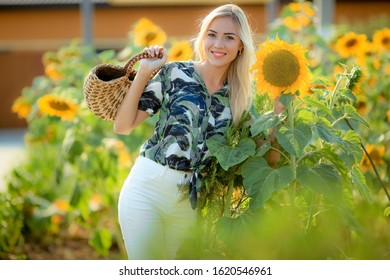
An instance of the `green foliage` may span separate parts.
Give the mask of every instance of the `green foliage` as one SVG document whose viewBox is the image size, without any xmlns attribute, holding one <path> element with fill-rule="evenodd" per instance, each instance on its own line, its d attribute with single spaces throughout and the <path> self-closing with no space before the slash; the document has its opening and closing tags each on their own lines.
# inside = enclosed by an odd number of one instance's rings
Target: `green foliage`
<svg viewBox="0 0 390 280">
<path fill-rule="evenodd" d="M 254 156 L 256 146 L 253 140 L 249 138 L 241 139 L 235 144 L 231 145 L 227 145 L 227 139 L 221 135 L 217 135 L 208 141 L 207 140 L 207 144 L 211 153 L 215 155 L 219 163 L 224 170 L 228 170 L 232 166 L 233 166 L 242 162 L 250 156 Z"/>
<path fill-rule="evenodd" d="M 89 243 L 96 251 L 98 253 L 104 256 L 106 256 L 107 255 L 112 244 L 112 240 L 111 233 L 108 229 L 104 228 L 102 229 L 93 231 L 93 236 Z"/>
<path fill-rule="evenodd" d="M 0 193 L 0 203 L 2 206 L 0 209 L 0 219 L 1 223 L 0 232 L 1 239 L 0 240 L 0 259 L 13 258 L 24 258 L 23 253 L 20 248 L 23 241 L 22 228 L 23 230 L 23 217 L 22 212 L 23 210 L 22 199 L 18 197 L 11 197 L 11 195 L 7 193 Z"/>
<path fill-rule="evenodd" d="M 45 54 L 44 59 L 55 61 L 62 78 L 58 79 L 52 74 L 36 77 L 31 87 L 23 89 L 23 97 L 34 105 L 27 118 L 29 127 L 26 137 L 26 162 L 16 168 L 9 174 L 7 194 L 1 194 L 1 199 L 6 199 L 6 207 L 2 213 L 2 229 L 8 237 L 2 240 L 1 251 L 5 253 L 4 258 L 10 258 L 14 254 L 23 257 L 23 243 L 60 243 L 63 234 L 74 238 L 89 239 L 89 243 L 100 256 L 107 257 L 113 246 L 120 248 L 120 254 L 125 254 L 117 218 L 117 201 L 120 189 L 139 147 L 147 135 L 152 133 L 154 119 L 147 122 L 132 133 L 133 137 L 115 136 L 111 123 L 102 121 L 90 113 L 83 101 L 82 88 L 85 76 L 93 66 L 99 63 L 120 63 L 112 50 L 97 53 L 75 42 L 59 51 Z M 53 92 L 62 97 L 75 101 L 80 107 L 77 115 L 71 120 L 63 121 L 60 117 L 41 114 L 38 102 L 39 98 Z M 8 226 L 12 218 L 15 222 L 12 227 Z"/>
<path fill-rule="evenodd" d="M 273 193 L 283 190 L 291 184 L 294 178 L 293 170 L 290 167 L 286 166 L 276 169 L 270 167 L 264 158 L 260 157 L 254 157 L 247 161 L 246 161 L 242 168 L 242 174 L 244 178 L 243 183 L 246 191 L 251 198 L 251 206 L 255 209 L 263 207 L 266 202 L 272 197 Z"/>
<path fill-rule="evenodd" d="M 388 223 L 389 209 L 385 207 L 383 218 L 378 214 L 390 200 L 379 191 L 380 181 L 384 192 L 388 186 L 388 174 L 377 172 L 376 180 L 362 165 L 369 156 L 364 143 L 377 142 L 381 136 L 388 148 L 388 137 L 389 119 L 384 122 L 389 98 L 388 82 L 383 91 L 383 77 L 376 87 L 367 92 L 367 98 L 372 98 L 372 107 L 381 110 L 380 123 L 375 120 L 376 111 L 369 115 L 362 115 L 357 106 L 360 97 L 355 93 L 361 88 L 365 89 L 362 67 L 344 64 L 344 72 L 335 78 L 329 74 L 334 64 L 339 62 L 337 55 L 322 38 L 310 55 L 316 53 L 326 60 L 311 69 L 315 76 L 310 95 L 298 96 L 283 94 L 279 100 L 287 109 L 280 115 L 276 115 L 271 109 L 272 100 L 266 96 L 256 96 L 251 122 L 242 122 L 239 127 L 231 128 L 239 133 L 235 142 L 229 141 L 229 135 L 225 138 L 219 135 L 208 140 L 211 154 L 217 159 L 204 181 L 203 192 L 201 235 L 191 237 L 203 246 L 197 247 L 197 256 L 207 257 L 211 250 L 220 258 L 241 259 L 388 259 L 390 244 L 385 232 L 389 230 Z M 277 35 L 291 43 L 296 40 L 301 44 L 312 47 L 313 38 L 318 38 L 311 26 L 292 33 L 286 26 L 275 25 L 269 36 Z M 239 143 L 247 143 L 249 138 L 257 144 L 256 153 L 243 147 L 241 153 L 236 150 Z M 278 152 L 281 158 L 276 164 L 269 162 L 271 152 Z M 292 11 L 284 10 L 281 18 L 293 15 Z M 384 75 L 371 67 L 370 75 Z M 226 211 L 226 204 L 230 204 L 230 211 Z M 235 201 L 229 194 L 233 190 Z M 386 101 L 381 103 L 376 98 L 381 98 Z M 376 163 L 383 162 L 378 156 Z M 370 209 L 368 213 L 363 212 L 365 208 Z M 374 220 L 375 226 L 369 221 Z"/>
</svg>

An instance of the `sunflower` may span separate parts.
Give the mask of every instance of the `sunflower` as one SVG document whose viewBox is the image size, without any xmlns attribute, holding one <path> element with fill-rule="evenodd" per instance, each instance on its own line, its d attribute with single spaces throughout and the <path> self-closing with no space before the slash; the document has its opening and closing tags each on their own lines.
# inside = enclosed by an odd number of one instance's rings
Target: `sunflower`
<svg viewBox="0 0 390 280">
<path fill-rule="evenodd" d="M 390 75 L 390 63 L 389 63 L 384 66 L 384 70 L 386 75 Z"/>
<path fill-rule="evenodd" d="M 71 101 L 63 99 L 52 94 L 48 94 L 38 99 L 38 108 L 43 114 L 47 114 L 53 116 L 58 116 L 63 120 L 70 121 L 75 118 L 78 111 L 79 106 L 75 103 Z"/>
<path fill-rule="evenodd" d="M 53 207 L 59 212 L 60 212 L 64 213 L 68 211 L 70 207 L 69 202 L 66 200 L 58 198 L 53 202 L 52 207 Z"/>
<path fill-rule="evenodd" d="M 385 147 L 382 145 L 377 146 L 379 145 L 368 144 L 366 147 L 367 152 L 369 156 L 374 164 L 375 165 L 380 165 L 384 163 L 383 157 L 385 153 Z M 364 154 L 361 162 L 360 165 L 363 171 L 372 170 L 372 167 L 369 159 L 367 155 L 365 154 Z"/>
<path fill-rule="evenodd" d="M 304 86 L 302 91 L 300 91 L 300 97 L 303 97 L 313 95 L 315 92 L 315 90 L 321 90 L 323 91 L 328 90 L 328 86 L 326 85 L 320 84 L 316 84 L 312 82 L 308 83 L 307 83 L 305 87 Z"/>
<path fill-rule="evenodd" d="M 279 96 L 283 93 L 287 94 L 290 93 L 294 94 L 298 91 L 302 92 L 306 89 L 309 82 L 310 72 L 308 66 L 308 62 L 305 56 L 305 50 L 298 44 L 291 45 L 276 37 L 276 41 L 271 41 L 267 40 L 264 44 L 259 45 L 259 49 L 256 53 L 256 61 L 252 68 L 255 78 L 257 88 L 260 94 L 268 92 L 271 96 L 275 97 Z"/>
<path fill-rule="evenodd" d="M 390 49 L 390 29 L 388 28 L 383 28 L 385 29 L 378 30 L 374 33 L 373 38 L 373 43 L 377 46 L 379 50 L 384 51 L 389 51 Z"/>
<path fill-rule="evenodd" d="M 312 21 L 312 19 L 314 15 L 314 11 L 311 6 L 312 5 L 308 2 L 300 2 L 302 3 L 293 2 L 288 5 L 288 7 L 291 11 L 295 13 L 294 15 L 290 16 L 286 16 L 283 20 L 283 24 L 288 28 L 293 31 L 298 31 L 300 30 L 304 27 L 309 25 Z"/>
<path fill-rule="evenodd" d="M 350 32 L 345 35 L 340 37 L 336 42 L 334 47 L 337 52 L 344 58 L 348 58 L 352 56 L 356 56 L 358 55 L 366 49 L 367 39 L 366 35 L 365 34 L 361 34 L 359 35 L 353 32 Z"/>
<path fill-rule="evenodd" d="M 165 32 L 158 26 L 148 19 L 146 18 L 140 18 L 135 25 L 134 29 L 135 45 L 140 46 L 160 45 L 164 45 L 167 39 L 167 36 Z"/>
<path fill-rule="evenodd" d="M 170 49 L 169 53 L 168 54 L 168 60 L 171 61 L 176 61 L 187 60 L 191 58 L 193 54 L 193 50 L 188 41 L 183 40 L 181 41 L 175 42 Z"/>
<path fill-rule="evenodd" d="M 310 17 L 314 17 L 315 13 L 314 8 L 313 10 L 312 5 L 310 2 L 306 1 L 307 2 L 299 2 L 301 3 L 293 2 L 288 5 L 288 6 L 293 12 L 300 13 L 304 13 L 308 16 Z"/>
<path fill-rule="evenodd" d="M 286 27 L 293 31 L 298 31 L 302 29 L 302 27 L 308 26 L 310 24 L 310 20 L 307 16 L 303 15 L 297 15 L 299 16 L 291 17 L 293 16 L 288 16 L 283 19 L 283 22 Z"/>
<path fill-rule="evenodd" d="M 386 114 L 387 116 L 387 122 L 390 122 L 390 110 L 387 110 Z"/>
<path fill-rule="evenodd" d="M 363 116 L 367 111 L 367 106 L 366 97 L 363 95 L 359 95 L 357 99 L 356 106 L 355 104 L 356 110 L 357 110 L 359 114 Z"/>
<path fill-rule="evenodd" d="M 19 96 L 14 102 L 11 109 L 15 113 L 17 113 L 18 117 L 24 119 L 26 119 L 30 112 L 32 108 L 32 105 L 24 100 L 23 97 Z"/>
<path fill-rule="evenodd" d="M 55 139 L 56 135 L 56 130 L 55 125 L 51 124 L 48 125 L 47 124 L 43 130 L 44 131 L 39 131 L 39 133 L 30 133 L 26 134 L 25 138 L 25 142 L 28 144 L 43 144 L 47 142 L 50 142 Z"/>
<path fill-rule="evenodd" d="M 361 89 L 363 82 L 365 79 L 366 75 L 360 68 L 356 67 L 354 67 L 351 71 L 348 82 L 347 82 L 346 86 L 349 90 L 355 94 L 359 94 L 361 93 Z"/>
<path fill-rule="evenodd" d="M 367 67 L 368 62 L 371 62 L 376 69 L 378 69 L 378 64 L 377 66 L 378 61 L 377 57 L 378 51 L 379 50 L 377 46 L 371 42 L 367 41 L 362 47 L 361 51 L 357 53 L 356 58 L 356 64 L 362 67 Z"/>
<path fill-rule="evenodd" d="M 55 81 L 57 81 L 63 78 L 63 74 L 59 71 L 59 65 L 55 63 L 50 63 L 45 66 L 45 72 L 46 76 L 47 76 L 51 79 Z"/>
<path fill-rule="evenodd" d="M 46 52 L 42 57 L 42 62 L 44 66 L 46 66 L 52 63 L 55 64 L 59 64 L 60 62 L 60 61 L 56 53 L 52 52 Z"/>
</svg>

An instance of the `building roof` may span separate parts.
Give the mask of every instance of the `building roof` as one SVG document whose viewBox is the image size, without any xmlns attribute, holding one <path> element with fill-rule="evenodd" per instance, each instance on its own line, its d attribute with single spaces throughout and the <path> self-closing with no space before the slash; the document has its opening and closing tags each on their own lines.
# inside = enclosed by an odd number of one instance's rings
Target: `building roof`
<svg viewBox="0 0 390 280">
<path fill-rule="evenodd" d="M 82 0 L 0 0 L 0 6 L 32 6 L 39 5 L 37 6 L 48 5 L 73 5 L 80 4 L 84 1 Z M 105 4 L 109 1 L 105 0 L 90 0 L 93 2 L 91 3 L 100 4 Z"/>
<path fill-rule="evenodd" d="M 77 5 L 81 4 L 84 0 L 0 0 L 0 7 L 3 6 L 55 6 L 73 5 Z M 167 1 L 161 0 L 100 0 L 89 0 L 95 4 L 136 4 L 154 4 L 164 2 L 177 2 L 184 5 L 187 0 L 176 1 L 168 0 Z M 267 3 L 275 0 L 260 0 L 256 1 L 252 0 L 247 0 L 249 1 L 242 0 L 242 2 L 247 2 L 252 4 L 256 2 L 263 3 Z M 336 2 L 367 2 L 367 0 L 336 0 Z M 194 4 L 201 1 L 204 5 L 204 0 L 200 1 L 192 0 L 189 3 Z M 278 0 L 282 3 L 288 3 L 294 0 Z M 389 0 L 374 0 L 377 2 L 386 2 Z"/>
<path fill-rule="evenodd" d="M 90 0 L 93 4 L 102 5 L 134 5 L 132 6 L 141 5 L 198 5 L 215 3 L 225 3 L 225 0 L 216 0 L 212 1 L 208 0 Z M 0 0 L 0 7 L 21 7 L 44 6 L 57 6 L 80 5 L 84 0 Z M 238 1 L 241 4 L 264 4 L 275 0 L 242 0 Z M 293 0 L 279 0 L 282 2 L 289 2 Z"/>
</svg>

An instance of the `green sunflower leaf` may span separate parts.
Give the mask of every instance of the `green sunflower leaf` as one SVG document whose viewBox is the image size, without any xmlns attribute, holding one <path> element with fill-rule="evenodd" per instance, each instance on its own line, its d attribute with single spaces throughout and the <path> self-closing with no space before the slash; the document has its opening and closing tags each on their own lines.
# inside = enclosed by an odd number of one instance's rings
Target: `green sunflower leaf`
<svg viewBox="0 0 390 280">
<path fill-rule="evenodd" d="M 248 194 L 251 198 L 252 207 L 256 209 L 262 207 L 272 196 L 276 192 L 282 190 L 287 187 L 292 183 L 293 179 L 293 173 L 291 168 L 287 166 L 282 167 L 278 169 L 274 169 L 269 166 L 264 158 L 260 157 L 253 157 L 244 163 L 242 173 L 244 179 L 243 183 L 246 190 Z"/>
<path fill-rule="evenodd" d="M 255 156 L 260 157 L 264 156 L 270 149 L 271 147 L 271 143 L 268 141 L 264 143 L 264 144 L 257 148 Z"/>
<path fill-rule="evenodd" d="M 305 148 L 310 142 L 312 138 L 312 131 L 310 126 L 306 124 L 301 123 L 292 129 L 285 127 L 281 127 L 275 134 L 279 144 L 283 147 L 286 151 L 295 156 L 299 156 L 303 154 Z"/>
<path fill-rule="evenodd" d="M 364 125 L 369 128 L 370 126 L 365 119 L 361 117 L 359 113 L 357 112 L 356 108 L 349 104 L 345 105 L 345 111 L 347 114 L 349 119 L 351 119 L 360 123 Z"/>
<path fill-rule="evenodd" d="M 308 110 L 304 109 L 298 111 L 295 117 L 295 122 L 298 123 L 303 122 L 309 124 L 314 123 L 315 121 L 315 117 L 313 113 Z"/>
<path fill-rule="evenodd" d="M 328 115 L 328 116 L 333 118 L 332 112 L 326 105 L 326 103 L 323 99 L 322 101 L 316 100 L 312 97 L 310 96 L 308 96 L 304 98 L 306 104 L 307 104 L 312 107 L 317 107 L 315 108 L 319 109 Z"/>
<path fill-rule="evenodd" d="M 279 98 L 279 100 L 287 109 L 288 107 L 293 100 L 295 95 L 289 94 L 281 94 Z"/>
<path fill-rule="evenodd" d="M 384 215 L 385 217 L 389 217 L 390 215 L 390 205 L 389 207 L 385 208 L 384 213 Z"/>
<path fill-rule="evenodd" d="M 348 170 L 346 165 L 344 161 L 342 159 L 339 154 L 335 152 L 333 148 L 329 144 L 325 144 L 322 148 L 317 150 L 316 152 L 324 158 L 332 162 L 333 166 L 337 168 L 337 169 L 341 174 L 346 175 L 348 174 Z"/>
<path fill-rule="evenodd" d="M 318 193 L 323 194 L 327 198 L 332 201 L 339 201 L 342 195 L 341 183 L 341 179 L 339 174 L 335 168 L 331 165 L 322 164 L 312 167 L 302 165 L 298 166 L 297 171 L 297 180 L 302 186 L 311 190 Z"/>
<path fill-rule="evenodd" d="M 250 131 L 251 129 L 251 132 L 252 136 L 256 136 L 261 133 L 264 132 L 280 123 L 280 120 L 278 116 L 273 113 L 275 112 L 269 111 L 271 112 L 267 112 L 258 118 L 256 120 L 252 125 Z"/>
<path fill-rule="evenodd" d="M 112 244 L 112 238 L 111 233 L 108 229 L 104 228 L 94 230 L 92 238 L 89 241 L 89 245 L 93 247 L 98 253 L 104 255 L 102 256 L 107 256 L 107 255 Z"/>
<path fill-rule="evenodd" d="M 256 151 L 256 145 L 254 141 L 249 138 L 245 138 L 239 141 L 236 146 L 229 146 L 227 142 L 226 138 L 221 135 L 216 135 L 205 141 L 208 147 L 211 155 L 215 156 L 223 169 L 227 170 L 231 167 L 242 162 L 249 157 L 254 155 Z"/>
<path fill-rule="evenodd" d="M 334 144 L 337 144 L 344 147 L 344 143 L 341 137 L 337 135 L 337 130 L 333 129 L 327 120 L 323 118 L 321 118 L 316 124 L 313 128 L 316 133 L 323 141 Z"/>
<path fill-rule="evenodd" d="M 360 136 L 354 131 L 350 130 L 344 134 L 343 139 L 343 140 L 345 144 L 345 150 L 349 155 L 353 155 L 354 158 L 356 163 L 360 162 L 363 156 L 363 150 L 361 146 Z"/>
<path fill-rule="evenodd" d="M 352 181 L 353 183 L 357 188 L 361 196 L 365 199 L 370 202 L 372 202 L 372 198 L 369 191 L 364 175 L 360 169 L 356 168 L 356 166 L 354 166 L 352 170 Z"/>
</svg>

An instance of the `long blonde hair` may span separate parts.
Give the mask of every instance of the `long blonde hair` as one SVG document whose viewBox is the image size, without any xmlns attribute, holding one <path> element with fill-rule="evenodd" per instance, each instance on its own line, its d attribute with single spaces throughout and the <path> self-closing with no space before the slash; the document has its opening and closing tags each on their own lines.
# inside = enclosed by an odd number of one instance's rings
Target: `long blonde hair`
<svg viewBox="0 0 390 280">
<path fill-rule="evenodd" d="M 231 64 L 228 70 L 227 77 L 231 111 L 232 112 L 233 124 L 237 125 L 239 121 L 244 113 L 249 110 L 253 100 L 251 83 L 252 79 L 250 72 L 251 67 L 254 60 L 254 46 L 252 36 L 252 32 L 245 14 L 241 8 L 233 4 L 227 4 L 219 7 L 210 12 L 203 20 L 201 24 L 200 30 L 195 40 L 194 47 L 196 59 L 204 61 L 206 57 L 204 48 L 203 47 L 206 34 L 209 26 L 214 19 L 218 17 L 231 17 L 236 25 L 243 48 L 241 52 Z"/>
</svg>

